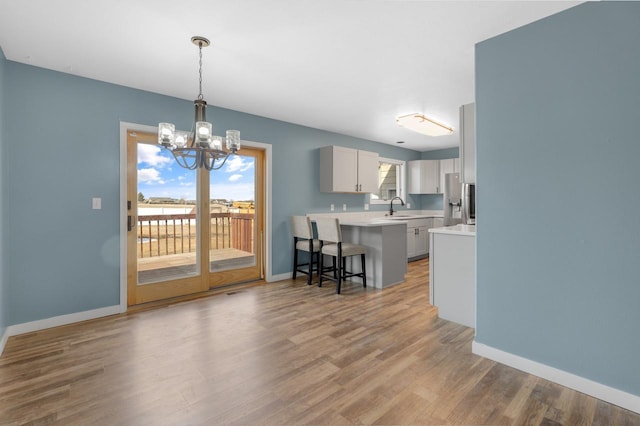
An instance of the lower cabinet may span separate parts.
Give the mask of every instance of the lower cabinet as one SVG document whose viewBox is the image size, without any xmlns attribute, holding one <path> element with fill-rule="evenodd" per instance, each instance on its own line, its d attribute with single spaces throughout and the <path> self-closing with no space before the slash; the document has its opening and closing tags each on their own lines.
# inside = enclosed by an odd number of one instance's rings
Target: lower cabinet
<svg viewBox="0 0 640 426">
<path fill-rule="evenodd" d="M 431 219 L 428 218 L 424 219 L 414 219 L 408 220 L 407 227 L 407 254 L 408 260 L 417 260 L 426 257 L 429 252 L 429 247 L 428 230 L 431 226 L 430 225 Z"/>
</svg>

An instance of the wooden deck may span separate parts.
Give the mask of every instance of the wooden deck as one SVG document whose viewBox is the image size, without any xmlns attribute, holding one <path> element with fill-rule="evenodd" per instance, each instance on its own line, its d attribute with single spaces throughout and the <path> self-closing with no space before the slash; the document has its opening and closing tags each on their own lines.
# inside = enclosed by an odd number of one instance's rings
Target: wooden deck
<svg viewBox="0 0 640 426">
<path fill-rule="evenodd" d="M 363 425 L 444 425 L 448 424 L 487 425 L 640 425 L 640 415 L 470 353 L 475 330 L 437 318 L 437 310 L 428 303 L 428 260 L 410 263 L 406 282 L 383 290 L 363 288 L 359 284 L 345 283 L 342 295 L 335 295 L 335 286 L 307 286 L 305 277 L 247 288 L 230 289 L 213 296 L 146 309 L 9 338 L 0 363 L 0 424 L 131 425 L 235 424 L 240 425 Z"/>
<path fill-rule="evenodd" d="M 175 254 L 138 259 L 138 282 L 142 284 L 183 277 L 197 274 L 196 265 L 197 256 L 195 252 L 191 253 Z M 248 266 L 254 259 L 254 254 L 245 251 L 233 248 L 225 248 L 210 251 L 210 271 L 217 271 L 239 267 Z"/>
</svg>

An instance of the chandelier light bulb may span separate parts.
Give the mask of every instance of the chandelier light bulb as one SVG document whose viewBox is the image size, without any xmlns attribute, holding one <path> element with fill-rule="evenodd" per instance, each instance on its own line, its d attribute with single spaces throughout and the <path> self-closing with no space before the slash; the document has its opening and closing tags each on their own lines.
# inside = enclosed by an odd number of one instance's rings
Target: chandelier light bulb
<svg viewBox="0 0 640 426">
<path fill-rule="evenodd" d="M 210 144 L 210 148 L 212 149 L 221 151 L 223 146 L 222 143 L 223 138 L 219 136 L 213 136 Z"/>
<path fill-rule="evenodd" d="M 188 132 L 181 131 L 177 131 L 175 135 L 175 140 L 174 145 L 175 143 L 176 148 L 184 148 L 187 144 L 188 139 L 189 135 Z"/>
<path fill-rule="evenodd" d="M 175 126 L 170 123 L 159 123 L 159 132 L 158 143 L 164 145 L 171 145 L 174 140 L 175 130 Z"/>
</svg>

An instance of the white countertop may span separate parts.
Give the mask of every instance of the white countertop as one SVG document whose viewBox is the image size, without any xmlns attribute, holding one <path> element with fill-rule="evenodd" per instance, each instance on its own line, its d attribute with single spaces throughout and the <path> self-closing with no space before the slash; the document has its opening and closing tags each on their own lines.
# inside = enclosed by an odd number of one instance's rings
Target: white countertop
<svg viewBox="0 0 640 426">
<path fill-rule="evenodd" d="M 368 220 L 341 220 L 340 223 L 341 226 L 349 226 L 368 227 L 391 226 L 406 225 L 406 220 L 399 220 L 377 219 L 370 219 Z"/>
<path fill-rule="evenodd" d="M 415 219 L 434 218 L 442 218 L 444 213 L 440 210 L 398 210 L 391 220 L 387 211 L 371 211 L 349 212 L 315 213 L 308 213 L 307 215 L 312 221 L 319 217 L 334 217 L 340 219 L 340 223 L 345 225 L 360 226 L 381 226 L 386 224 L 393 225 L 393 222 L 405 224 L 407 220 Z"/>
<path fill-rule="evenodd" d="M 429 229 L 429 232 L 434 233 L 470 236 L 476 236 L 476 225 L 467 225 L 459 224 L 457 225 L 438 228 L 433 228 Z"/>
</svg>

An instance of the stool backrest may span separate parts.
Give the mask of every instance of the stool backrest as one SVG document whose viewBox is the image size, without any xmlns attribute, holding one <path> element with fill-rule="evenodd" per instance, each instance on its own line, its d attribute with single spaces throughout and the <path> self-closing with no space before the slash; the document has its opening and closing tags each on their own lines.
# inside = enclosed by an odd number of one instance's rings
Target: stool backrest
<svg viewBox="0 0 640 426">
<path fill-rule="evenodd" d="M 339 219 L 335 218 L 316 218 L 316 226 L 319 240 L 333 242 L 338 243 L 342 241 L 340 228 Z"/>
<path fill-rule="evenodd" d="M 306 216 L 292 216 L 293 235 L 298 238 L 311 239 L 313 238 L 312 228 L 310 219 Z"/>
</svg>

